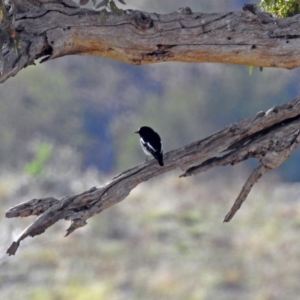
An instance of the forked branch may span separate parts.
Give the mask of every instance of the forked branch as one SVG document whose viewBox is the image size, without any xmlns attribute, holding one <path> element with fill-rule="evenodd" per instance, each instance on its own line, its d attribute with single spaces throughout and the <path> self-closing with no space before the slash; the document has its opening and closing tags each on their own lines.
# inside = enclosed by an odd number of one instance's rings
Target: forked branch
<svg viewBox="0 0 300 300">
<path fill-rule="evenodd" d="M 29 236 L 34 236 L 42 233 L 48 228 L 59 220 L 70 220 L 71 224 L 66 233 L 68 235 L 78 228 L 86 225 L 87 219 L 109 207 L 125 199 L 138 184 L 160 175 L 176 168 L 180 168 L 186 172 L 180 177 L 189 176 L 209 169 L 216 166 L 232 165 L 252 157 L 257 158 L 262 166 L 250 176 L 229 215 L 224 220 L 229 221 L 245 200 L 253 185 L 266 169 L 274 169 L 284 162 L 288 157 L 299 145 L 300 119 L 300 96 L 291 102 L 271 109 L 267 113 L 261 112 L 254 116 L 232 124 L 202 140 L 194 142 L 181 148 L 165 153 L 165 167 L 160 167 L 154 160 L 141 164 L 118 175 L 102 187 L 94 188 L 80 194 L 61 199 L 49 198 L 34 199 L 16 206 L 8 210 L 6 214 L 7 218 L 35 215 L 39 216 L 19 237 L 10 247 L 7 252 L 10 255 L 14 255 L 18 248 L 21 241 Z"/>
</svg>

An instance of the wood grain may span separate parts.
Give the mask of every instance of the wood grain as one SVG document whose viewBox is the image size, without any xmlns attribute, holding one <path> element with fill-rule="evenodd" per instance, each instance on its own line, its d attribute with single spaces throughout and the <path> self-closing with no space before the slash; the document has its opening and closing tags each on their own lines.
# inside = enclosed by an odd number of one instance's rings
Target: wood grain
<svg viewBox="0 0 300 300">
<path fill-rule="evenodd" d="M 71 224 L 65 235 L 71 234 L 75 230 L 87 224 L 87 219 L 124 200 L 137 185 L 150 179 L 178 168 L 186 170 L 182 177 L 189 176 L 216 166 L 232 165 L 252 157 L 258 159 L 261 165 L 260 169 L 249 177 L 228 218 L 224 221 L 229 221 L 244 202 L 253 185 L 265 171 L 276 168 L 283 163 L 298 146 L 300 142 L 299 134 L 300 130 L 300 96 L 289 103 L 272 108 L 266 112 L 260 112 L 252 117 L 238 121 L 203 139 L 164 154 L 165 167 L 160 167 L 154 159 L 128 170 L 116 176 L 109 182 L 101 187 L 94 187 L 80 194 L 60 199 L 51 198 L 33 199 L 7 210 L 6 217 L 20 217 L 32 215 L 39 216 L 18 238 L 6 252 L 10 255 L 14 255 L 23 239 L 29 236 L 35 236 L 42 233 L 60 219 L 70 220 Z"/>
<path fill-rule="evenodd" d="M 14 26 L 22 41 L 18 54 L 14 49 L 4 49 L 4 70 L 0 78 L 0 82 L 3 82 L 40 58 L 52 59 L 66 55 L 76 54 L 102 56 L 137 65 L 155 63 L 168 61 L 230 63 L 264 67 L 272 67 L 292 69 L 300 66 L 300 15 L 285 19 L 276 19 L 266 13 L 246 11 L 208 14 L 192 12 L 188 9 L 182 9 L 177 12 L 164 15 L 133 10 L 126 10 L 120 15 L 108 13 L 104 21 L 100 17 L 100 13 L 92 10 L 82 9 L 70 1 L 46 0 L 41 1 L 27 0 L 15 0 L 16 12 Z"/>
</svg>

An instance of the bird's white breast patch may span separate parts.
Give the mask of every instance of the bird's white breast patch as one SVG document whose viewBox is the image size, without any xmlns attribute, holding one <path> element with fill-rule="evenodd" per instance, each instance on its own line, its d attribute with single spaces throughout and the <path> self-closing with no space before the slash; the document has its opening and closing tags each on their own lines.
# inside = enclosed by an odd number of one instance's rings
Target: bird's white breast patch
<svg viewBox="0 0 300 300">
<path fill-rule="evenodd" d="M 145 143 L 143 139 L 141 137 L 140 139 L 140 143 L 142 147 L 142 148 L 146 155 L 151 155 L 151 154 L 147 149 L 148 143 Z"/>
</svg>

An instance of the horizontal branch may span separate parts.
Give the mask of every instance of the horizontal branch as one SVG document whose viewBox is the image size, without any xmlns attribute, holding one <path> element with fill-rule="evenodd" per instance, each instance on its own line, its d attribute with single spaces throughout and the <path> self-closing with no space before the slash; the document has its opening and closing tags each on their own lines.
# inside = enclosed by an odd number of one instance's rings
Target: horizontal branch
<svg viewBox="0 0 300 300">
<path fill-rule="evenodd" d="M 69 5 L 71 1 L 47 0 L 15 0 L 16 6 L 16 13 L 14 26 L 22 41 L 18 54 L 14 49 L 4 49 L 4 70 L 0 78 L 0 82 L 4 82 L 8 78 L 16 74 L 23 68 L 42 57 L 52 59 L 66 55 L 78 54 L 108 57 L 131 64 L 146 64 L 167 61 L 228 63 L 265 67 L 295 68 L 300 66 L 299 42 L 300 38 L 300 15 L 285 19 L 276 19 L 266 13 L 248 11 L 206 14 L 193 12 L 189 9 L 182 9 L 177 12 L 163 15 L 155 13 L 148 13 L 135 10 L 126 10 L 121 14 L 108 13 L 101 17 L 99 12 L 80 8 L 75 5 Z"/>
<path fill-rule="evenodd" d="M 107 208 L 125 199 L 134 188 L 139 184 L 176 168 L 186 169 L 186 176 L 197 173 L 199 166 L 206 166 L 205 170 L 213 166 L 237 163 L 250 157 L 256 157 L 264 167 L 270 169 L 278 167 L 298 147 L 300 140 L 299 135 L 300 129 L 300 96 L 289 103 L 272 108 L 266 113 L 261 112 L 255 116 L 234 123 L 204 139 L 175 150 L 169 152 L 164 155 L 165 167 L 160 167 L 154 159 L 128 170 L 113 178 L 111 182 L 99 188 L 93 188 L 80 194 L 58 200 L 54 198 L 34 199 L 16 206 L 8 210 L 5 217 L 15 217 L 33 215 L 40 215 L 18 238 L 7 251 L 9 255 L 14 255 L 23 239 L 29 236 L 34 236 L 42 233 L 57 221 L 63 219 L 72 221 L 66 235 L 68 235 L 78 228 L 87 225 L 86 220 Z M 247 192 L 243 194 L 247 196 L 250 191 L 248 187 Z"/>
</svg>

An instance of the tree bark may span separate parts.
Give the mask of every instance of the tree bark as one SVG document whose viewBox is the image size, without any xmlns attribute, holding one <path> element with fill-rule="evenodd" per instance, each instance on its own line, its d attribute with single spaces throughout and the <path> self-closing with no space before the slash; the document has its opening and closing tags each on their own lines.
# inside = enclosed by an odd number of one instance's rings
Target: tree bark
<svg viewBox="0 0 300 300">
<path fill-rule="evenodd" d="M 71 0 L 15 0 L 14 18 L 11 22 L 22 41 L 18 52 L 8 47 L 3 49 L 4 66 L 0 81 L 2 82 L 39 58 L 49 59 L 72 54 L 100 55 L 133 64 L 142 64 L 167 61 L 232 63 L 266 67 L 294 68 L 300 65 L 299 41 L 300 37 L 300 15 L 285 19 L 275 19 L 268 14 L 247 10 L 240 12 L 212 14 L 193 13 L 187 8 L 171 14 L 163 15 L 128 10 L 119 15 L 112 13 L 106 15 L 104 19 L 98 12 L 79 8 Z M 190 176 L 216 166 L 233 165 L 252 157 L 258 159 L 260 163 L 247 180 L 229 213 L 225 217 L 224 222 L 229 222 L 245 200 L 255 182 L 267 171 L 278 168 L 300 144 L 300 96 L 291 102 L 271 109 L 235 123 L 206 138 L 165 154 L 165 166 L 161 167 L 153 160 L 119 174 L 103 187 L 91 189 L 80 194 L 60 199 L 51 198 L 34 199 L 9 209 L 5 217 L 22 217 L 32 215 L 39 216 L 12 244 L 6 253 L 13 256 L 24 238 L 40 234 L 60 219 L 70 220 L 71 224 L 66 235 L 85 225 L 88 218 L 125 199 L 133 188 L 140 183 L 179 167 L 185 172 L 180 177 Z"/>
<path fill-rule="evenodd" d="M 77 54 L 102 56 L 137 65 L 168 61 L 229 63 L 265 67 L 272 67 L 293 69 L 300 65 L 299 43 L 300 39 L 300 15 L 284 19 L 275 19 L 269 14 L 247 10 L 239 12 L 217 13 L 208 14 L 191 12 L 188 8 L 172 13 L 163 15 L 132 10 L 125 10 L 122 14 L 108 13 L 102 18 L 97 11 L 82 9 L 70 0 L 14 0 L 15 5 L 13 26 L 21 39 L 21 45 L 17 54 L 14 49 L 5 48 L 3 52 L 4 58 L 4 69 L 0 79 L 0 83 L 40 58 L 52 59 L 66 55 Z"/>
<path fill-rule="evenodd" d="M 66 236 L 70 234 L 76 229 L 86 225 L 86 220 L 96 214 L 100 213 L 105 209 L 124 200 L 135 187 L 139 184 L 176 168 L 182 168 L 185 172 L 179 177 L 186 177 L 206 170 L 216 166 L 233 165 L 249 158 L 254 157 L 260 161 L 260 165 L 250 176 L 230 211 L 225 218 L 225 222 L 229 222 L 245 200 L 255 182 L 267 171 L 276 168 L 287 159 L 292 152 L 300 145 L 300 96 L 291 102 L 271 109 L 266 112 L 260 112 L 254 116 L 234 123 L 206 138 L 165 154 L 164 157 L 165 167 L 160 167 L 155 159 L 126 171 L 113 178 L 110 182 L 99 188 L 93 188 L 80 194 L 64 198 L 60 200 L 53 198 L 34 199 L 16 206 L 7 211 L 6 218 L 23 217 L 31 215 L 40 215 L 20 236 L 10 247 L 7 252 L 10 255 L 14 255 L 18 248 L 21 241 L 29 236 L 34 236 L 42 233 L 49 227 L 61 219 L 70 220 L 71 224 L 67 232 Z"/>
</svg>

